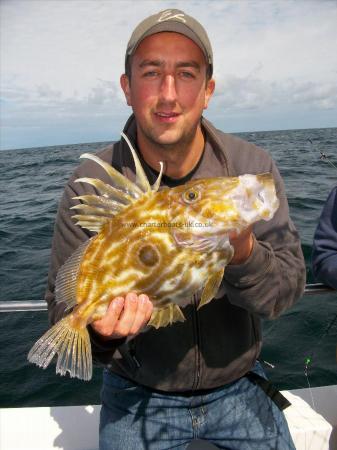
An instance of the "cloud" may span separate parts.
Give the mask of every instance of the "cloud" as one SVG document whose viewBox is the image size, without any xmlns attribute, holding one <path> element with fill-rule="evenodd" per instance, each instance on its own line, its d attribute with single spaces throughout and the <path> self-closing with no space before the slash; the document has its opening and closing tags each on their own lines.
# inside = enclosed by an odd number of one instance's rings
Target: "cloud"
<svg viewBox="0 0 337 450">
<path fill-rule="evenodd" d="M 62 95 L 60 90 L 56 90 L 51 87 L 46 83 L 44 83 L 42 84 L 37 86 L 36 91 L 37 96 L 41 98 L 51 99 L 60 98 L 61 96 Z"/>
<path fill-rule="evenodd" d="M 283 106 L 301 105 L 318 109 L 330 109 L 337 108 L 337 78 L 335 83 L 325 83 L 323 86 L 321 83 L 308 81 L 301 82 L 291 78 L 280 81 L 268 81 L 254 76 L 240 77 L 233 75 L 226 75 L 217 84 L 214 98 L 214 102 L 217 109 L 221 109 L 225 111 L 233 110 L 237 111 L 252 110 L 260 110 L 274 106 L 285 107 Z"/>
<path fill-rule="evenodd" d="M 209 33 L 214 46 L 216 74 L 220 77 L 227 72 L 235 73 L 242 76 L 251 68 L 258 64 L 262 65 L 260 73 L 262 78 L 270 80 L 279 80 L 290 77 L 299 79 L 326 80 L 332 81 L 336 78 L 337 64 L 337 57 L 335 49 L 335 44 L 337 36 L 336 24 L 337 20 L 337 3 L 329 1 L 260 1 L 222 2 L 222 10 L 214 14 L 214 26 L 209 29 Z M 211 10 L 206 12 L 205 21 L 210 21 Z"/>
<path fill-rule="evenodd" d="M 58 127 L 58 135 L 68 137 L 70 127 L 83 131 L 81 124 L 95 124 L 98 136 L 102 136 L 102 129 L 109 136 L 109 124 L 113 132 L 122 125 L 130 111 L 126 106 L 119 84 L 119 77 L 123 70 L 125 48 L 131 32 L 142 18 L 167 7 L 167 1 L 157 0 L 135 2 L 127 0 L 51 0 L 44 2 L 37 0 L 13 0 L 0 2 L 1 40 L 0 48 L 1 68 L 1 116 L 4 127 L 1 136 L 3 148 L 10 140 L 10 145 L 25 146 L 21 141 L 16 144 L 12 133 L 20 127 L 54 129 Z M 233 112 L 239 118 L 258 110 L 266 116 L 270 109 L 286 111 L 283 115 L 291 117 L 295 128 L 301 107 L 304 114 L 308 108 L 325 113 L 319 115 L 331 123 L 336 108 L 337 56 L 335 45 L 337 38 L 337 3 L 333 1 L 310 0 L 284 1 L 247 0 L 235 1 L 212 0 L 208 1 L 190 1 L 170 1 L 170 6 L 182 9 L 203 23 L 211 39 L 215 60 L 216 94 L 210 106 L 209 117 L 222 117 L 223 113 Z M 275 128 L 283 127 L 282 122 L 275 116 Z M 260 128 L 266 128 L 262 121 Z M 49 139 L 55 139 L 55 133 Z"/>
<path fill-rule="evenodd" d="M 19 122 L 32 123 L 36 120 L 36 115 L 41 114 L 42 121 L 60 119 L 64 121 L 75 115 L 81 117 L 88 115 L 93 116 L 97 115 L 112 114 L 113 108 L 117 109 L 124 103 L 117 87 L 114 82 L 106 80 L 97 80 L 96 85 L 90 88 L 87 94 L 83 95 L 79 95 L 77 91 L 73 91 L 73 95 L 69 96 L 62 93 L 46 83 L 41 84 L 34 87 L 29 91 L 19 86 L 14 87 L 8 87 L 3 89 L 3 99 L 4 103 L 3 107 L 6 113 L 4 119 L 4 124 Z"/>
<path fill-rule="evenodd" d="M 3 149 L 43 146 L 87 142 L 110 141 L 118 138 L 124 122 L 130 112 L 115 83 L 107 80 L 97 80 L 96 84 L 85 94 L 81 94 L 75 90 L 72 95 L 67 95 L 53 88 L 49 84 L 38 85 L 29 91 L 19 87 L 12 89 L 4 89 L 4 96 L 1 106 L 2 124 L 1 143 Z"/>
<path fill-rule="evenodd" d="M 119 90 L 114 82 L 105 80 L 98 80 L 98 84 L 90 90 L 88 97 L 88 103 L 90 104 L 101 105 L 109 103 L 112 104 L 116 101 L 117 97 L 119 100 Z"/>
</svg>

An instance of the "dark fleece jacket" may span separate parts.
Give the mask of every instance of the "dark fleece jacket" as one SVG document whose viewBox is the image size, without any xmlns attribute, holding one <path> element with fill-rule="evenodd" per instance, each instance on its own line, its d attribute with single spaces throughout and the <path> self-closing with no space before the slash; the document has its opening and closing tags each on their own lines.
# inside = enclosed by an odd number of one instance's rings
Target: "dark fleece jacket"
<svg viewBox="0 0 337 450">
<path fill-rule="evenodd" d="M 158 330 L 151 328 L 129 340 L 116 340 L 105 342 L 90 329 L 94 360 L 107 366 L 113 371 L 142 385 L 166 391 L 190 391 L 217 387 L 238 379 L 251 369 L 259 354 L 261 346 L 261 318 L 275 318 L 294 303 L 302 294 L 305 283 L 305 266 L 298 234 L 289 216 L 288 206 L 283 182 L 277 169 L 269 154 L 252 144 L 217 130 L 206 120 L 202 118 L 202 126 L 206 139 L 204 154 L 192 178 L 201 178 L 272 172 L 281 206 L 271 221 L 257 223 L 254 227 L 254 247 L 248 260 L 244 264 L 227 266 L 222 284 L 214 300 L 198 312 L 196 307 L 200 299 L 196 295 L 189 299 L 189 304 L 183 309 L 186 320 Z M 55 278 L 58 270 L 79 245 L 90 237 L 90 233 L 74 225 L 69 208 L 76 203 L 71 197 L 96 192 L 92 186 L 73 181 L 80 177 L 100 178 L 109 184 L 109 180 L 103 169 L 91 161 L 87 161 L 78 167 L 66 186 L 60 203 L 55 225 L 47 293 L 46 298 L 49 305 L 49 313 L 51 324 L 60 319 L 64 312 L 64 305 L 55 303 L 54 290 Z M 123 140 L 111 145 L 98 154 L 102 159 L 110 163 L 131 180 L 135 179 L 134 162 L 126 144 Z M 123 131 L 136 143 L 136 120 L 131 116 Z M 153 172 L 144 166 L 151 183 L 155 182 Z"/>
</svg>

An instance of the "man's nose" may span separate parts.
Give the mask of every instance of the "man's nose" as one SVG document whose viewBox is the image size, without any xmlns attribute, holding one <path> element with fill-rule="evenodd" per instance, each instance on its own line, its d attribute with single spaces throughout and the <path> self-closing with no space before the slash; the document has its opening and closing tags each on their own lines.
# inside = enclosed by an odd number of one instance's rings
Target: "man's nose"
<svg viewBox="0 0 337 450">
<path fill-rule="evenodd" d="M 161 85 L 161 90 L 160 92 L 162 100 L 169 101 L 175 101 L 176 99 L 177 94 L 176 90 L 175 77 L 172 75 L 167 74 L 163 77 Z"/>
</svg>

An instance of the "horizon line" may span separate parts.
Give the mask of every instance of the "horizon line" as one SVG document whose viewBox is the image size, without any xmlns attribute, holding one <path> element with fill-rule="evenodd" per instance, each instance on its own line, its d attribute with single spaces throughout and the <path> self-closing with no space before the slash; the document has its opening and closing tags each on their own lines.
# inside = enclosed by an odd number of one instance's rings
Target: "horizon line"
<svg viewBox="0 0 337 450">
<path fill-rule="evenodd" d="M 31 147 L 6 148 L 0 148 L 0 152 L 3 151 L 21 150 L 38 149 L 53 147 L 65 147 L 71 145 L 79 145 L 104 144 L 115 143 L 120 139 L 113 139 L 111 140 L 96 141 L 86 142 L 70 142 L 66 144 L 54 144 L 42 145 Z M 261 130 L 239 131 L 234 131 L 228 132 L 224 131 L 225 134 L 240 134 L 263 133 L 268 133 L 286 131 L 301 131 L 308 130 L 329 129 L 333 129 L 337 127 L 327 126 L 329 127 L 299 128 L 280 129 L 266 130 Z"/>
</svg>

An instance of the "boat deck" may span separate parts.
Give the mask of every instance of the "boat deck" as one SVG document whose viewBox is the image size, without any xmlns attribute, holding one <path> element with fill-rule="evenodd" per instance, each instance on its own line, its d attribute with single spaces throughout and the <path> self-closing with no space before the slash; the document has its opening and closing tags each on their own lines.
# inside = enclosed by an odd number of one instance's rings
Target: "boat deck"
<svg viewBox="0 0 337 450">
<path fill-rule="evenodd" d="M 0 450 L 52 450 L 56 449 L 69 450 L 98 450 L 98 429 L 100 405 L 88 406 L 53 407 L 19 408 L 0 409 Z M 314 388 L 310 391 L 306 389 L 282 392 L 292 404 L 285 412 L 291 433 L 297 450 L 337 450 L 337 385 Z M 194 441 L 188 446 L 188 450 L 209 450 L 217 448 L 204 441 Z M 313 408 L 312 400 L 314 402 L 315 410 Z"/>
</svg>

